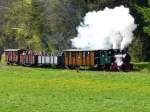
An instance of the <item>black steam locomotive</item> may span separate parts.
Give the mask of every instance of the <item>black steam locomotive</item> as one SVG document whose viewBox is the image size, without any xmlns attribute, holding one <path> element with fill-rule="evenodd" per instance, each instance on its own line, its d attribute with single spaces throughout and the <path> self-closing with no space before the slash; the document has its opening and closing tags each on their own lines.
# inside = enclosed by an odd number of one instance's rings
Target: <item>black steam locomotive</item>
<svg viewBox="0 0 150 112">
<path fill-rule="evenodd" d="M 56 67 L 71 68 L 79 68 L 82 66 L 88 66 L 89 68 L 93 68 L 99 70 L 114 71 L 118 71 L 122 70 L 125 71 L 129 71 L 133 69 L 133 65 L 130 63 L 131 59 L 130 55 L 129 55 L 127 50 L 112 49 L 108 50 L 96 50 L 78 49 L 71 49 L 65 50 L 56 54 L 49 54 L 43 53 L 45 54 L 39 53 L 33 53 L 32 51 L 20 49 L 7 49 L 9 50 L 5 50 L 5 56 L 7 64 L 14 64 L 28 66 L 51 66 L 55 65 Z"/>
</svg>

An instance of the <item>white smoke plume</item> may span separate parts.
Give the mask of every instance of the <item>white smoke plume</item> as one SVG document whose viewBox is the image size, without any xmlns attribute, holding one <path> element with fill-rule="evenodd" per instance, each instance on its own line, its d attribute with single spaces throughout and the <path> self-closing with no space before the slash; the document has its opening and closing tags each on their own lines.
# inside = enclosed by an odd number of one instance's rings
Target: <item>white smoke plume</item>
<svg viewBox="0 0 150 112">
<path fill-rule="evenodd" d="M 129 45 L 132 41 L 134 37 L 133 35 L 133 31 L 135 30 L 137 26 L 134 22 L 134 18 L 130 15 L 130 11 L 129 8 L 125 8 L 124 6 L 120 6 L 113 9 L 106 8 L 102 11 L 98 11 L 88 12 L 84 18 L 84 20 L 77 29 L 78 31 L 78 36 L 71 40 L 74 47 L 78 48 L 89 49 L 123 49 Z"/>
</svg>

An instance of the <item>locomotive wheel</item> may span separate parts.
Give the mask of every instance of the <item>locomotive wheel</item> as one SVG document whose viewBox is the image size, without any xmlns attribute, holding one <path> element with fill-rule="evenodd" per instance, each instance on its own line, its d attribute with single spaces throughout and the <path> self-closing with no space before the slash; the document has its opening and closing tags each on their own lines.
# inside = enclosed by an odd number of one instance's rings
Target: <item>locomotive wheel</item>
<svg viewBox="0 0 150 112">
<path fill-rule="evenodd" d="M 110 70 L 113 71 L 118 71 L 118 67 L 116 63 L 114 63 L 110 66 Z"/>
<path fill-rule="evenodd" d="M 133 70 L 133 64 L 124 64 L 122 65 L 122 69 L 125 73 L 126 72 Z"/>
</svg>

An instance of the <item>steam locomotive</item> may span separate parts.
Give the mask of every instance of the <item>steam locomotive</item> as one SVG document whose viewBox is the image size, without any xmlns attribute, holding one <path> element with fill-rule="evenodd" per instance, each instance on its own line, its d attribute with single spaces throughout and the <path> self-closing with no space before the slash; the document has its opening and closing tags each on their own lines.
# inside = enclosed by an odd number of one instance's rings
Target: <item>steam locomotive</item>
<svg viewBox="0 0 150 112">
<path fill-rule="evenodd" d="M 130 63 L 131 59 L 130 55 L 129 55 L 127 50 L 112 49 L 108 50 L 96 50 L 78 49 L 70 49 L 64 50 L 58 53 L 54 54 L 38 53 L 34 53 L 30 50 L 16 49 L 7 49 L 9 50 L 5 50 L 5 56 L 7 64 L 13 64 L 27 66 L 52 66 L 64 68 L 69 68 L 73 69 L 82 67 L 83 66 L 87 67 L 91 69 L 91 68 L 99 70 L 114 71 L 121 71 L 119 70 L 125 71 L 129 71 L 133 69 L 133 65 Z"/>
</svg>

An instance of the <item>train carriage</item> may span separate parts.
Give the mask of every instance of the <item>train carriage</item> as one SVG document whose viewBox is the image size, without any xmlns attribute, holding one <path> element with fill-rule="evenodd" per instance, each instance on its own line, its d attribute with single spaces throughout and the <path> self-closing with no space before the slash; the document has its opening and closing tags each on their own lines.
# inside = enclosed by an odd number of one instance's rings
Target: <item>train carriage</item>
<svg viewBox="0 0 150 112">
<path fill-rule="evenodd" d="M 92 51 L 86 50 L 72 49 L 68 49 L 70 50 L 65 50 L 63 51 L 64 55 L 64 65 L 69 67 L 84 66 L 94 66 L 95 64 L 95 58 L 94 58 L 95 56 L 94 51 L 90 50 Z"/>
<path fill-rule="evenodd" d="M 96 51 L 95 52 L 95 56 L 96 54 L 95 58 L 96 62 L 95 62 L 97 66 L 98 69 L 105 70 L 110 70 L 111 68 L 112 62 L 113 64 L 115 59 L 114 58 L 114 51 L 112 50 L 98 50 Z"/>
<path fill-rule="evenodd" d="M 20 59 L 19 55 L 21 54 L 26 50 L 20 49 L 8 49 L 4 51 L 5 53 L 5 59 L 8 65 L 9 64 L 19 64 L 20 63 Z"/>
<path fill-rule="evenodd" d="M 34 66 L 38 64 L 38 55 L 28 54 L 21 54 L 19 55 L 20 59 L 20 64 L 19 62 L 20 65 L 29 66 Z"/>
<path fill-rule="evenodd" d="M 55 55 L 38 55 L 38 64 L 39 66 L 43 66 L 56 65 L 58 64 L 58 57 Z"/>
</svg>

